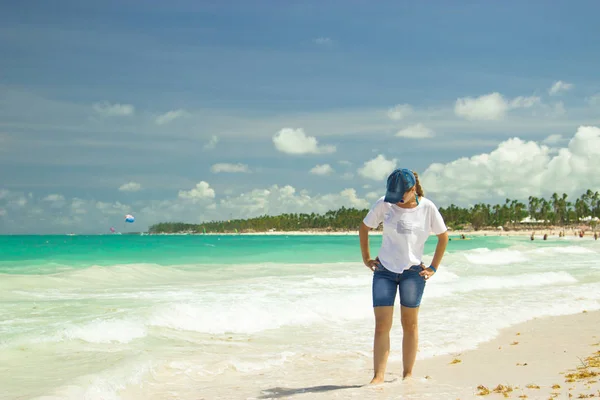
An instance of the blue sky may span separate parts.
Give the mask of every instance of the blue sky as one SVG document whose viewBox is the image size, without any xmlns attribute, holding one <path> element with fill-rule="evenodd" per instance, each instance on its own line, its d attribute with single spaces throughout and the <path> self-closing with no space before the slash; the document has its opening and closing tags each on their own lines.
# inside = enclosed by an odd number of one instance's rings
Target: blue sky
<svg viewBox="0 0 600 400">
<path fill-rule="evenodd" d="M 408 166 L 421 174 L 427 195 L 439 205 L 502 201 L 506 197 L 546 196 L 557 190 L 577 197 L 584 189 L 600 190 L 600 182 L 591 165 L 600 156 L 600 103 L 598 3 L 593 1 L 420 2 L 364 1 L 289 2 L 271 1 L 190 1 L 0 2 L 0 233 L 49 232 L 103 232 L 120 225 L 126 212 L 138 217 L 134 229 L 142 230 L 154 222 L 169 220 L 194 222 L 288 212 L 321 212 L 342 206 L 368 207 L 383 192 L 385 177 L 395 166 Z"/>
</svg>

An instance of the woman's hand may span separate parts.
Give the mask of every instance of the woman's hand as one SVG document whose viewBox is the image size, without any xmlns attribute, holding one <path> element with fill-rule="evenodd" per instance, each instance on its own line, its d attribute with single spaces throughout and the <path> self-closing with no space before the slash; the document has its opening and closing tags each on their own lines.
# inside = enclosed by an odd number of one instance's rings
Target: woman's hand
<svg viewBox="0 0 600 400">
<path fill-rule="evenodd" d="M 421 264 L 422 271 L 418 273 L 421 276 L 426 280 L 427 280 L 436 273 L 435 272 L 432 268 L 427 267 L 423 264 Z"/>
<path fill-rule="evenodd" d="M 374 272 L 377 268 L 379 264 L 379 261 L 372 259 L 370 259 L 365 261 L 364 260 L 364 264 L 370 269 Z"/>
</svg>

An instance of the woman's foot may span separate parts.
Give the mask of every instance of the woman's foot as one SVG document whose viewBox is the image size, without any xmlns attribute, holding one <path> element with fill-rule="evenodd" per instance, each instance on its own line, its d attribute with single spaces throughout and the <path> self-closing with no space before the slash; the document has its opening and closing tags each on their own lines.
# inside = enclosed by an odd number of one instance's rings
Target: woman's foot
<svg viewBox="0 0 600 400">
<path fill-rule="evenodd" d="M 406 380 L 412 378 L 412 372 L 408 372 L 410 373 L 403 373 L 403 380 Z"/>
<path fill-rule="evenodd" d="M 372 385 L 380 384 L 384 383 L 384 377 L 374 376 L 370 383 Z"/>
</svg>

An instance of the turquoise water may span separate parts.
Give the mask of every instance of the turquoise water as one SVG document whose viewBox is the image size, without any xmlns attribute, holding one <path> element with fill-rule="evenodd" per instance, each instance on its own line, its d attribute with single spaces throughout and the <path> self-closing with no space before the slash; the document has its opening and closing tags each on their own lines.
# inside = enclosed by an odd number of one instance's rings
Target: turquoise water
<svg viewBox="0 0 600 400">
<path fill-rule="evenodd" d="M 343 235 L 304 236 L 300 235 L 222 235 L 158 236 L 96 235 L 94 236 L 0 236 L 0 273 L 49 273 L 72 268 L 82 268 L 96 265 L 101 266 L 147 263 L 159 265 L 173 265 L 250 264 L 263 262 L 280 263 L 309 263 L 354 262 L 362 260 L 357 236 Z M 509 246 L 522 238 L 498 237 L 475 237 L 470 240 L 456 240 L 450 242 L 448 251 L 458 251 L 481 247 L 493 249 Z M 381 236 L 371 235 L 370 243 L 374 255 L 381 242 Z M 425 253 L 433 253 L 436 243 L 436 238 L 432 236 L 426 244 Z"/>
<path fill-rule="evenodd" d="M 0 238 L 0 399 L 154 400 L 175 399 L 265 399 L 281 388 L 301 388 L 324 384 L 361 385 L 370 378 L 372 359 L 373 312 L 371 304 L 371 272 L 362 263 L 357 236 L 236 235 L 238 236 L 106 236 L 5 236 Z M 468 240 L 451 240 L 439 271 L 427 283 L 420 310 L 421 339 L 418 359 L 465 351 L 497 336 L 501 328 L 539 317 L 600 310 L 600 242 L 590 239 L 564 238 L 530 241 L 528 237 L 476 236 Z M 410 395 L 399 385 L 395 399 L 456 398 L 468 388 L 439 388 L 415 384 Z M 390 376 L 399 375 L 401 323 L 393 324 Z M 375 393 L 355 388 L 324 394 L 322 398 L 381 398 Z M 432 236 L 426 245 L 424 262 L 430 261 L 437 239 Z M 370 235 L 371 254 L 375 256 L 382 237 Z"/>
</svg>

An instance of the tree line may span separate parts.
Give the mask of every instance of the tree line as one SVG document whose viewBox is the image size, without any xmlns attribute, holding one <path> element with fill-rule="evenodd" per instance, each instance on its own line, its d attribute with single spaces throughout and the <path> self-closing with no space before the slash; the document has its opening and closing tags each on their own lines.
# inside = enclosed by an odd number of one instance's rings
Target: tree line
<svg viewBox="0 0 600 400">
<path fill-rule="evenodd" d="M 455 229 L 472 228 L 476 230 L 501 226 L 507 230 L 522 226 L 521 221 L 527 217 L 541 225 L 554 225 L 567 226 L 573 224 L 580 224 L 580 220 L 587 217 L 600 218 L 600 193 L 588 190 L 574 201 L 570 201 L 567 194 L 559 195 L 555 193 L 548 199 L 530 196 L 527 203 L 507 198 L 504 203 L 494 205 L 479 203 L 469 207 L 460 207 L 453 204 L 439 209 L 448 227 Z M 350 231 L 358 229 L 368 209 L 342 208 L 329 211 L 323 214 L 309 213 L 289 213 L 277 215 L 265 215 L 254 218 L 204 222 L 200 224 L 193 224 L 181 222 L 166 222 L 155 224 L 148 229 L 150 234 L 187 233 L 237 233 L 251 232 L 316 230 L 323 231 Z M 590 225 L 595 228 L 596 223 L 590 220 Z"/>
</svg>

